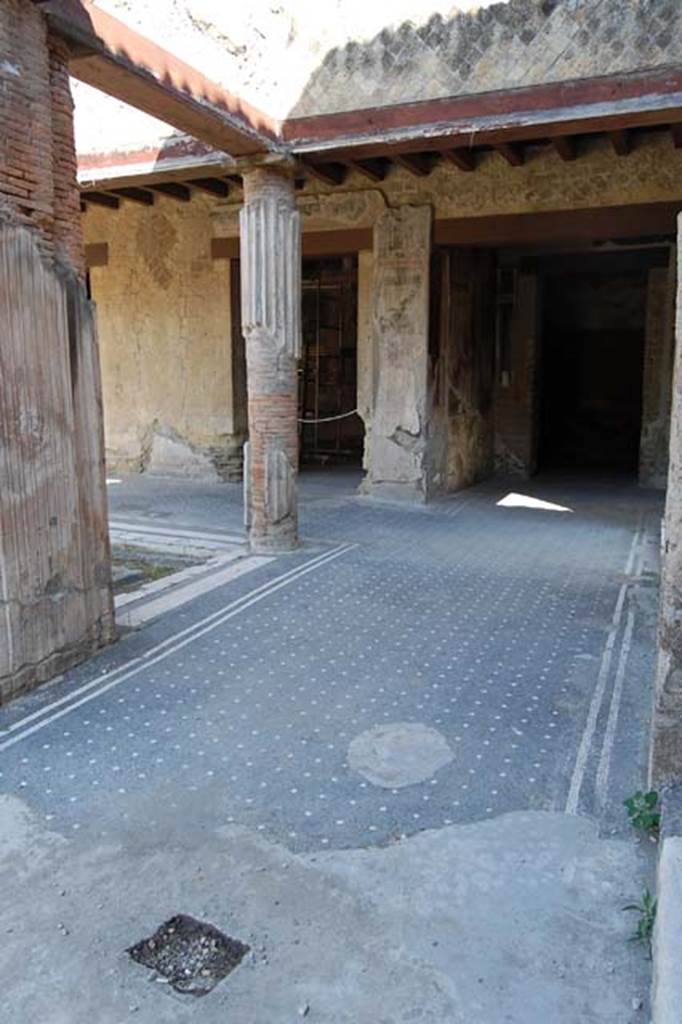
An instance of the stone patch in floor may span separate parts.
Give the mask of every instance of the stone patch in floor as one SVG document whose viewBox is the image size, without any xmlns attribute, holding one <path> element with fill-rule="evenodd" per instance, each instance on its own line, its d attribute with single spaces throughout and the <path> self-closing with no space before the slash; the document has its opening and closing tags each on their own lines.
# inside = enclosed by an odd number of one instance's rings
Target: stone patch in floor
<svg viewBox="0 0 682 1024">
<path fill-rule="evenodd" d="M 150 551 L 130 546 L 115 545 L 112 548 L 112 578 L 114 593 L 119 594 L 137 590 L 144 584 L 152 582 L 174 574 L 193 565 L 201 564 L 202 560 L 176 555 L 167 555 L 160 552 Z"/>
<path fill-rule="evenodd" d="M 249 951 L 248 946 L 226 935 L 211 924 L 198 920 L 189 915 L 179 914 L 163 923 L 151 937 L 142 940 L 126 950 L 132 959 L 156 972 L 157 980 L 165 979 L 177 992 L 201 996 L 206 994 L 235 968 Z"/>
<path fill-rule="evenodd" d="M 372 728 L 360 734 L 350 743 L 348 760 L 351 767 L 374 785 L 386 788 L 395 789 L 423 782 L 431 778 L 436 772 L 454 759 L 454 755 L 444 736 L 437 729 L 418 723 L 391 723 Z"/>
</svg>

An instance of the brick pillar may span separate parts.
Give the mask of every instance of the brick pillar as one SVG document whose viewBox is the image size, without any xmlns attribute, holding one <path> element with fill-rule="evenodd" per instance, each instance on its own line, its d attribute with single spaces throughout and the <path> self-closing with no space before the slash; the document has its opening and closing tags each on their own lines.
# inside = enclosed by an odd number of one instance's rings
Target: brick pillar
<svg viewBox="0 0 682 1024">
<path fill-rule="evenodd" d="M 85 294 L 83 253 L 66 49 L 50 37 L 40 8 L 29 0 L 2 0 L 0 7 L 0 53 L 9 59 L 0 61 L 0 283 L 0 702 L 66 669 L 114 638 L 114 611 L 111 591 L 98 358 L 93 309 Z"/>
<path fill-rule="evenodd" d="M 52 174 L 53 186 L 54 240 L 56 253 L 70 265 L 81 278 L 85 278 L 85 262 L 81 220 L 80 197 L 77 181 L 77 161 L 75 148 L 73 116 L 74 105 L 70 88 L 68 68 L 68 48 L 62 40 L 48 34 L 49 77 L 52 123 Z"/>
<path fill-rule="evenodd" d="M 249 440 L 245 454 L 245 511 L 252 550 L 261 552 L 291 550 L 297 546 L 297 505 L 296 482 L 298 468 L 297 389 L 297 361 L 300 355 L 301 263 L 300 218 L 296 208 L 293 179 L 287 166 L 248 166 L 244 171 L 244 205 L 240 215 L 242 295 L 242 328 L 246 345 Z"/>
<path fill-rule="evenodd" d="M 675 346 L 670 435 L 668 482 L 664 527 L 661 598 L 658 642 L 659 646 L 651 745 L 650 770 L 651 781 L 656 785 L 668 778 L 682 775 L 682 244 L 682 213 L 678 218 L 677 279 L 677 298 L 675 325 Z"/>
</svg>

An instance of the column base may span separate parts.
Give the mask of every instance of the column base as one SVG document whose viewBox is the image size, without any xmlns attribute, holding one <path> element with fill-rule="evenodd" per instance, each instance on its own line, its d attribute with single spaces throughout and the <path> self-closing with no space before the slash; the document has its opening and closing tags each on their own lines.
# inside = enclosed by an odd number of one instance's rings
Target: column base
<svg viewBox="0 0 682 1024">
<path fill-rule="evenodd" d="M 278 535 L 258 535 L 256 536 L 249 534 L 249 547 L 251 552 L 255 554 L 281 554 L 295 551 L 299 549 L 300 543 L 296 535 L 288 535 L 284 534 Z"/>
<path fill-rule="evenodd" d="M 421 481 L 391 482 L 384 481 L 376 482 L 367 479 L 360 485 L 359 492 L 369 497 L 381 500 L 406 504 L 425 504 L 427 500 Z"/>
</svg>

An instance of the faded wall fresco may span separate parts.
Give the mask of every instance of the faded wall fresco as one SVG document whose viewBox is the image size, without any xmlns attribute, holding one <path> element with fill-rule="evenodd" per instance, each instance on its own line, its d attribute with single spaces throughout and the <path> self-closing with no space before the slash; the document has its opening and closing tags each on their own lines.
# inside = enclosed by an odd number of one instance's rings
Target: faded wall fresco
<svg viewBox="0 0 682 1024">
<path fill-rule="evenodd" d="M 108 244 L 108 265 L 91 269 L 91 285 L 98 312 L 103 382 L 107 462 L 112 469 L 134 471 L 147 470 L 204 479 L 230 479 L 240 475 L 242 437 L 236 429 L 233 406 L 229 260 L 211 260 L 210 200 L 195 197 L 189 205 L 160 197 L 152 208 L 123 203 L 117 212 L 90 208 L 84 219 L 86 242 Z"/>
</svg>

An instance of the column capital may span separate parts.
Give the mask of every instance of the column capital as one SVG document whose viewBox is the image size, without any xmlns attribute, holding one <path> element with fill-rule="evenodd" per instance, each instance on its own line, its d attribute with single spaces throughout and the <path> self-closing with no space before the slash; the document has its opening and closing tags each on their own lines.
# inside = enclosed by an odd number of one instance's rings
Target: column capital
<svg viewBox="0 0 682 1024">
<path fill-rule="evenodd" d="M 265 172 L 270 171 L 274 174 L 292 178 L 298 166 L 298 161 L 288 153 L 264 153 L 238 158 L 235 162 L 235 170 L 244 177 L 256 172 Z"/>
</svg>

